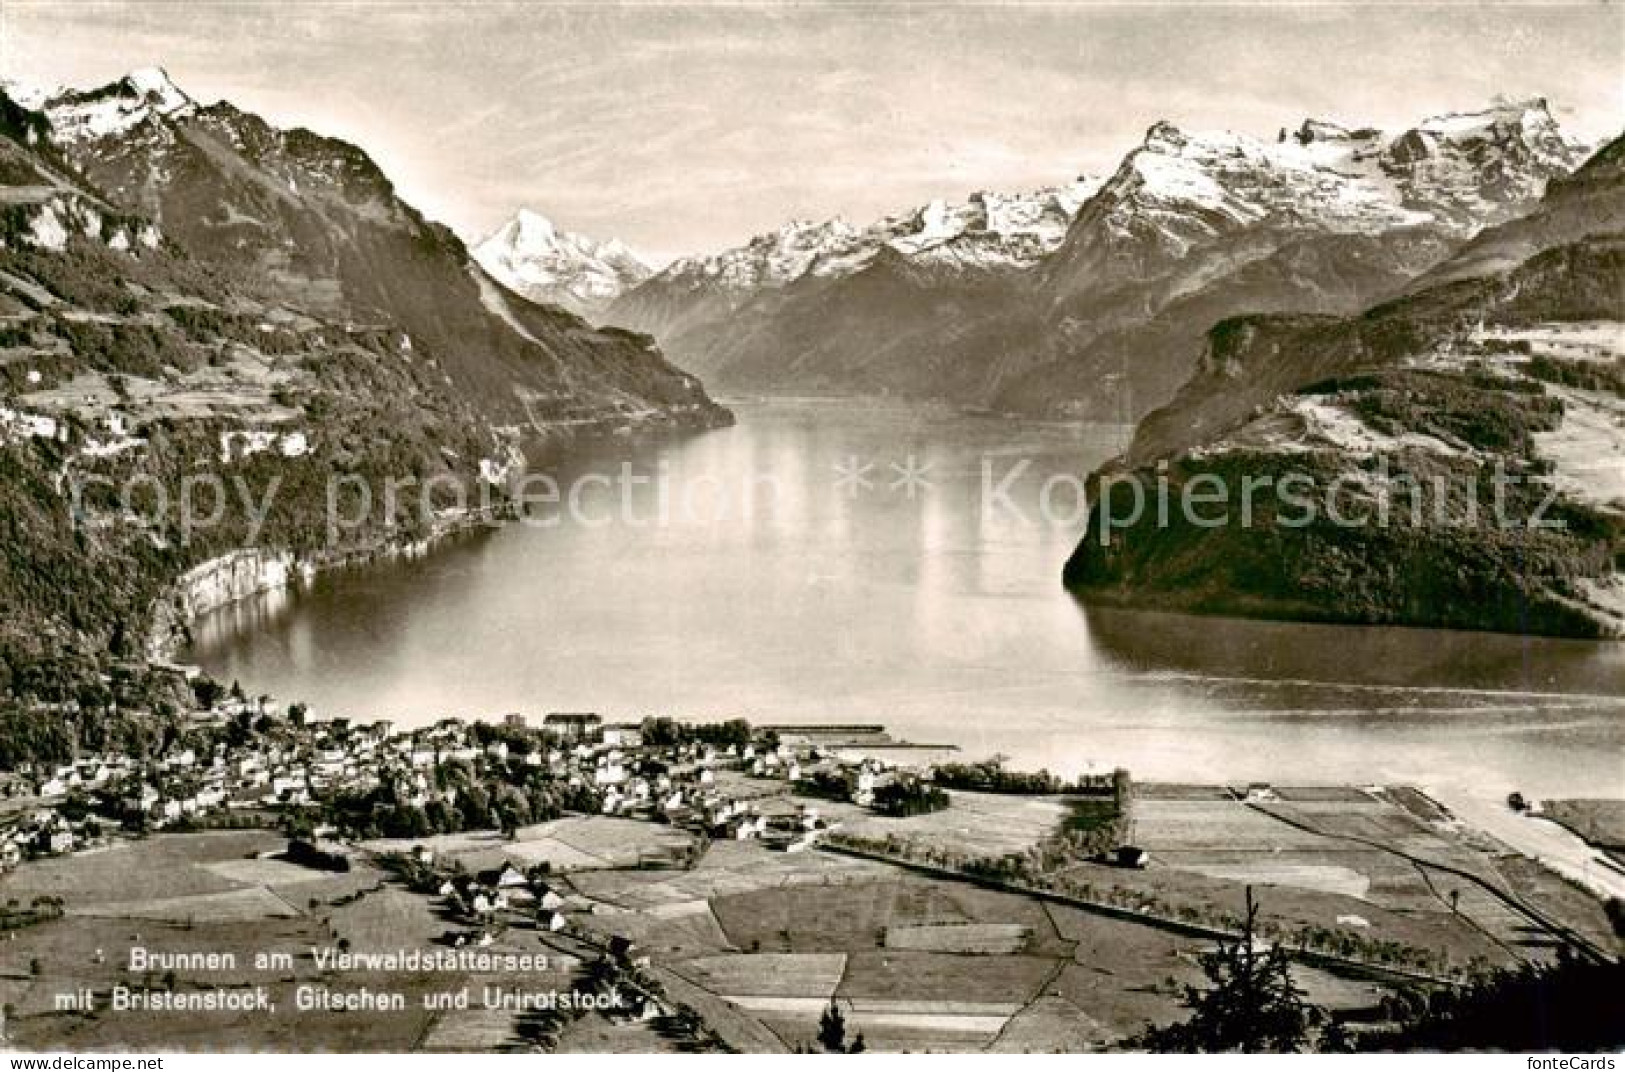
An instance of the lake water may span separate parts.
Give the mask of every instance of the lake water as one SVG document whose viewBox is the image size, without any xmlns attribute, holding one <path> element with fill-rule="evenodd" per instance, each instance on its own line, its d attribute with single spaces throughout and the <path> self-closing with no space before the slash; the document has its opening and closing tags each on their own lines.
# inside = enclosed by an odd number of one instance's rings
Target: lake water
<svg viewBox="0 0 1625 1072">
<path fill-rule="evenodd" d="M 708 719 L 742 716 L 757 722 L 879 722 L 901 736 L 1068 773 L 1126 765 L 1140 777 L 1210 781 L 1411 782 L 1457 799 L 1498 800 L 1514 787 L 1534 796 L 1625 795 L 1625 646 L 1418 630 L 1307 626 L 1085 609 L 1060 588 L 1059 573 L 1083 526 L 1072 510 L 1076 481 L 1123 444 L 1125 428 L 971 417 L 917 408 L 823 400 L 737 404 L 738 426 L 660 445 L 597 447 L 555 475 L 581 508 L 540 507 L 535 525 L 513 525 L 458 541 L 425 558 L 321 578 L 310 590 L 241 603 L 202 622 L 192 659 L 253 691 L 309 701 L 317 713 L 418 723 L 441 717 L 592 709 L 613 720 L 657 713 Z M 1039 516 L 1046 479 L 1050 522 Z"/>
</svg>

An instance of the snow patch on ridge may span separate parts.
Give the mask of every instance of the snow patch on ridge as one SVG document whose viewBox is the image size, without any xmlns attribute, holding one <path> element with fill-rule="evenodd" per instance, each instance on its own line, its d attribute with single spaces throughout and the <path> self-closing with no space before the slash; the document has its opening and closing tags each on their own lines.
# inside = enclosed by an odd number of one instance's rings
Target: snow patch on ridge
<svg viewBox="0 0 1625 1072">
<path fill-rule="evenodd" d="M 126 133 L 153 117 L 181 118 L 195 111 L 195 102 L 178 87 L 161 68 L 149 67 L 134 71 L 115 83 L 94 90 L 62 92 L 40 102 L 56 138 L 64 142 L 100 140 Z"/>
</svg>

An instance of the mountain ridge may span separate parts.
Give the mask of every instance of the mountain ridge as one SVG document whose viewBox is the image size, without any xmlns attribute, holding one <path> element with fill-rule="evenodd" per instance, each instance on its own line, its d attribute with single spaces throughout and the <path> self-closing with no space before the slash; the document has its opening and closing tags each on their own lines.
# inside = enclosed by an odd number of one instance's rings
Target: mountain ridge
<svg viewBox="0 0 1625 1072">
<path fill-rule="evenodd" d="M 946 245 L 900 241 L 893 232 L 881 245 L 904 257 L 878 257 L 864 238 L 903 218 L 929 234 L 930 207 L 897 214 L 866 230 L 836 220 L 816 237 L 832 248 L 795 261 L 762 284 L 747 271 L 731 279 L 718 264 L 739 251 L 677 263 L 619 300 L 608 314 L 659 336 L 677 361 L 726 390 L 883 393 L 1024 414 L 1133 420 L 1166 401 L 1189 374 L 1203 334 L 1213 320 L 1254 309 L 1348 314 L 1401 289 L 1485 225 L 1511 217 L 1580 159 L 1580 146 L 1561 132 L 1544 99 L 1428 118 L 1395 133 L 1310 119 L 1271 142 L 1229 132 L 1189 133 L 1165 121 L 1153 124 L 1110 176 L 1079 187 L 1024 256 L 954 258 L 980 239 L 968 228 Z M 757 240 L 758 251 L 785 245 L 768 235 Z M 1069 219 L 1057 239 L 1056 217 Z"/>
<path fill-rule="evenodd" d="M 240 287 L 324 316 L 398 325 L 499 425 L 517 435 L 545 437 L 592 423 L 664 421 L 701 426 L 726 419 L 693 377 L 669 366 L 651 341 L 628 333 L 598 330 L 566 311 L 504 293 L 493 299 L 486 275 L 457 236 L 400 199 L 390 179 L 361 147 L 299 128 L 283 130 L 225 101 L 199 107 L 164 79 L 149 75 L 45 102 L 46 117 L 69 131 L 61 150 L 98 188 L 138 210 L 193 256 L 235 276 Z M 118 121 L 86 121 L 87 114 Z"/>
<path fill-rule="evenodd" d="M 1625 137 L 1604 146 L 1568 178 L 1554 182 L 1531 212 L 1484 230 L 1399 295 L 1351 317 L 1253 314 L 1224 319 L 1211 328 L 1194 374 L 1169 403 L 1142 420 L 1127 451 L 1090 480 L 1098 495 L 1090 530 L 1067 563 L 1063 581 L 1085 601 L 1206 613 L 1375 624 L 1427 625 L 1594 638 L 1625 637 L 1625 269 Z M 1125 501 L 1117 487 L 1161 479 L 1175 498 L 1200 481 L 1275 487 L 1292 478 L 1337 499 L 1340 516 L 1365 514 L 1364 524 L 1336 524 L 1330 509 L 1284 524 L 1279 507 L 1266 504 L 1253 524 L 1229 514 L 1218 525 L 1136 520 L 1096 538 L 1094 529 Z M 1397 492 L 1403 507 L 1384 515 Z"/>
<path fill-rule="evenodd" d="M 8 552 L 0 558 L 0 664 L 23 665 L 68 646 L 112 647 L 117 657 L 142 658 L 148 636 L 163 651 L 186 626 L 164 594 L 186 570 L 245 550 L 304 569 L 398 551 L 504 515 L 508 481 L 529 455 L 550 452 L 583 435 L 707 428 L 732 419 L 690 375 L 670 366 L 647 335 L 593 326 L 561 308 L 529 302 L 491 280 L 455 235 L 399 198 L 389 178 L 359 146 L 301 129 L 281 130 L 225 101 L 201 107 L 159 78 L 142 74 L 94 90 L 53 93 L 35 111 L 0 93 L 0 526 Z M 268 511 L 258 518 L 228 504 L 218 522 L 190 529 L 170 513 L 133 511 L 113 490 L 142 479 L 178 503 L 184 482 L 201 475 L 237 482 L 263 496 Z M 335 531 L 330 496 L 334 474 L 367 480 L 369 489 L 404 480 L 423 495 L 398 513 L 376 509 Z"/>
</svg>

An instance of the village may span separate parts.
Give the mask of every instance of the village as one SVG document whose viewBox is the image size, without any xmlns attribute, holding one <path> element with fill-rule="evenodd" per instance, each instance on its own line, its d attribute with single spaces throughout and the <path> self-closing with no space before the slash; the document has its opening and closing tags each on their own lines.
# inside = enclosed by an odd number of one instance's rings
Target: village
<svg viewBox="0 0 1625 1072">
<path fill-rule="evenodd" d="M 832 1008 L 866 1049 L 1108 1049 L 1177 1014 L 1179 987 L 1196 978 L 1199 953 L 1234 931 L 1244 890 L 1263 889 L 1262 937 L 1295 950 L 1295 977 L 1313 999 L 1353 1025 L 1381 1022 L 1396 994 L 1455 984 L 1486 964 L 1552 959 L 1561 947 L 1616 948 L 1600 904 L 1456 821 L 1421 793 L 1401 787 L 1178 786 L 1136 782 L 1123 769 L 1064 779 L 892 739 L 881 725 L 753 726 L 744 720 L 611 722 L 582 711 L 396 729 L 390 722 L 324 719 L 231 689 L 144 758 L 107 751 L 53 766 L 20 767 L 1 782 L 0 993 L 13 1034 L 42 1045 L 94 1048 L 174 1035 L 173 1009 L 215 1010 L 251 997 L 287 1011 L 235 1024 L 265 1048 L 297 1048 L 312 1030 L 334 1049 L 775 1050 L 815 1047 Z M 1351 841 L 1375 830 L 1385 844 Z"/>
<path fill-rule="evenodd" d="M 26 859 L 70 853 L 133 834 L 284 823 L 322 839 L 337 833 L 348 815 L 333 802 L 369 799 L 375 813 L 423 833 L 440 832 L 431 817 L 455 812 L 469 782 L 553 787 L 581 810 L 666 823 L 714 838 L 759 840 L 790 853 L 812 846 L 832 826 L 808 806 L 771 820 L 746 796 L 720 789 L 716 773 L 724 768 L 766 781 L 817 783 L 821 790 L 865 808 L 875 804 L 877 791 L 918 779 L 875 758 L 842 758 L 832 749 L 783 742 L 775 731 L 755 734 L 743 721 L 693 728 L 650 719 L 661 739 L 648 743 L 639 724 L 605 724 L 596 713 L 552 713 L 534 728 L 518 713 L 489 724 L 447 719 L 425 728 L 397 733 L 387 720 L 357 726 L 348 720 L 307 721 L 297 706 L 284 710 L 270 701 L 228 697 L 193 719 L 191 730 L 151 761 L 114 752 L 88 754 L 70 763 L 40 769 L 28 764 L 0 777 L 5 829 L 0 835 L 0 867 L 13 868 Z"/>
</svg>

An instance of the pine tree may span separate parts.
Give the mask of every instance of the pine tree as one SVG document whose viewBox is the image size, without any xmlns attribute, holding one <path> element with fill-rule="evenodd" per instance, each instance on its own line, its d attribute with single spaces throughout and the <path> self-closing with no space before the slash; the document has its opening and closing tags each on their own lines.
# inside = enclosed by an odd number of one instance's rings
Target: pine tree
<svg viewBox="0 0 1625 1072">
<path fill-rule="evenodd" d="M 1149 1029 L 1137 1040 L 1141 1047 L 1156 1052 L 1243 1052 L 1247 1053 L 1298 1052 L 1310 1047 L 1313 1033 L 1329 1021 L 1325 1011 L 1307 1003 L 1291 978 L 1289 958 L 1279 945 L 1260 951 L 1257 939 L 1257 907 L 1250 887 L 1246 888 L 1246 914 L 1241 935 L 1233 940 L 1220 942 L 1217 949 L 1198 958 L 1210 984 L 1207 988 L 1187 987 L 1182 1004 L 1193 1013 L 1185 1023 Z"/>
<path fill-rule="evenodd" d="M 819 1024 L 818 1039 L 825 1052 L 838 1053 L 846 1052 L 845 1039 L 845 1018 L 833 997 L 822 1015 Z"/>
</svg>

